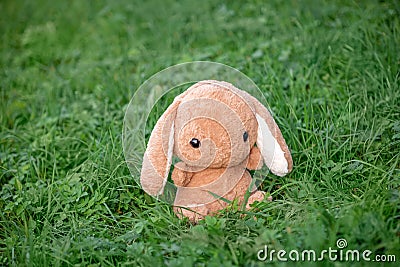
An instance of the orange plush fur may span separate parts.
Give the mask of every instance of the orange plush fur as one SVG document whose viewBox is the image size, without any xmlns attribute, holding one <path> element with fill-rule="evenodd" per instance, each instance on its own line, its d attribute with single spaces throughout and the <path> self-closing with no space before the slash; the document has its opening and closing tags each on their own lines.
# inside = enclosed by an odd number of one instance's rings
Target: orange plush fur
<svg viewBox="0 0 400 267">
<path fill-rule="evenodd" d="M 242 203 L 246 192 L 250 190 L 251 194 L 247 203 L 247 208 L 255 201 L 263 201 L 265 193 L 250 187 L 252 179 L 248 170 L 256 170 L 261 168 L 264 162 L 275 175 L 283 176 L 292 170 L 292 160 L 289 150 L 279 129 L 269 112 L 256 98 L 226 82 L 209 80 L 196 83 L 180 95 L 176 97 L 174 101 L 159 119 L 151 134 L 146 151 L 144 155 L 140 181 L 143 188 L 148 194 L 155 196 L 161 195 L 168 177 L 173 155 L 177 156 L 181 161 L 175 164 L 171 177 L 177 187 L 174 205 L 174 211 L 179 216 L 186 216 L 192 221 L 198 221 L 206 215 L 211 215 L 227 206 L 226 199 L 231 201 L 237 199 Z"/>
</svg>

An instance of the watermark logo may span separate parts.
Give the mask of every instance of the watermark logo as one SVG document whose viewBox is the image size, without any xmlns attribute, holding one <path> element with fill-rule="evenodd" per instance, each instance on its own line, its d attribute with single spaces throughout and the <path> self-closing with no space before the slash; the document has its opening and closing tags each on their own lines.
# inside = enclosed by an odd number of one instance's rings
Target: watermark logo
<svg viewBox="0 0 400 267">
<path fill-rule="evenodd" d="M 236 168 L 240 171 L 233 173 L 232 168 L 227 169 L 212 183 L 208 187 L 193 185 L 189 187 L 179 182 L 186 172 L 198 172 L 207 168 L 212 164 L 220 166 L 235 166 L 241 164 L 250 152 L 247 140 L 257 141 L 262 139 L 253 137 L 250 133 L 257 134 L 257 129 L 247 129 L 250 120 L 242 114 L 247 107 L 250 113 L 251 105 L 247 103 L 242 105 L 208 97 L 194 97 L 184 98 L 184 93 L 196 83 L 207 80 L 215 80 L 227 82 L 244 91 L 263 105 L 267 104 L 263 94 L 252 80 L 238 70 L 223 64 L 212 62 L 195 61 L 172 66 L 157 73 L 144 82 L 136 91 L 127 107 L 124 120 L 123 137 L 123 145 L 125 158 L 132 176 L 142 187 L 145 191 L 159 199 L 178 206 L 193 206 L 205 204 L 215 200 L 217 196 L 224 196 L 236 185 L 244 174 L 246 168 Z M 252 183 L 248 186 L 258 185 L 264 180 L 269 171 L 265 165 L 263 168 L 254 173 Z M 275 162 L 276 151 L 281 151 L 276 142 L 268 145 L 268 153 L 267 157 L 271 163 Z M 212 81 L 208 81 L 210 85 L 226 88 L 230 87 L 227 83 Z M 191 200 L 193 195 L 199 196 L 196 203 L 181 202 L 187 199 Z M 175 99 L 167 108 L 164 104 L 165 99 Z M 149 120 L 154 122 L 155 118 L 157 122 L 153 127 L 148 129 Z M 232 90 L 238 99 L 246 99 L 240 94 Z M 275 135 L 276 127 L 269 131 Z M 172 165 L 176 175 L 172 176 Z M 225 99 L 232 99 L 228 95 Z"/>
<path fill-rule="evenodd" d="M 356 249 L 346 249 L 348 246 L 347 239 L 341 238 L 336 241 L 336 248 L 329 247 L 319 252 L 315 250 L 293 250 L 287 251 L 283 249 L 279 250 L 269 249 L 266 244 L 263 248 L 258 251 L 257 256 L 258 260 L 263 261 L 268 261 L 272 262 L 275 261 L 284 262 L 288 261 L 301 262 L 336 261 L 351 262 L 358 262 L 362 261 L 369 262 L 396 262 L 396 255 L 387 255 L 379 254 L 373 255 L 373 252 L 370 250 L 365 250 L 361 251 Z"/>
<path fill-rule="evenodd" d="M 347 247 L 347 243 L 346 239 L 341 238 L 337 240 L 336 245 L 339 249 L 343 249 L 343 248 Z"/>
</svg>

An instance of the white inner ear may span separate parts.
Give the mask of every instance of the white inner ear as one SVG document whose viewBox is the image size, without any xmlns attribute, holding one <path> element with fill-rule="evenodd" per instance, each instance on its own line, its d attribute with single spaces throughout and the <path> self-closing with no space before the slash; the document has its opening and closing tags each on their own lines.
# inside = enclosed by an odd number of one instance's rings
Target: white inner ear
<svg viewBox="0 0 400 267">
<path fill-rule="evenodd" d="M 260 115 L 256 114 L 256 118 L 258 123 L 258 134 L 256 143 L 263 157 L 264 161 L 266 165 L 271 171 L 273 173 L 279 176 L 283 176 L 288 173 L 288 163 L 284 155 L 284 152 L 277 141 L 274 137 L 269 128 L 267 124 L 264 120 Z"/>
<path fill-rule="evenodd" d="M 172 162 L 173 151 L 174 145 L 174 122 L 172 122 L 171 128 L 168 141 L 167 160 L 167 166 L 166 164 L 165 174 L 163 178 L 163 183 L 161 188 L 159 192 L 158 191 L 158 195 L 160 195 L 163 193 L 165 185 L 168 179 L 170 167 Z"/>
</svg>

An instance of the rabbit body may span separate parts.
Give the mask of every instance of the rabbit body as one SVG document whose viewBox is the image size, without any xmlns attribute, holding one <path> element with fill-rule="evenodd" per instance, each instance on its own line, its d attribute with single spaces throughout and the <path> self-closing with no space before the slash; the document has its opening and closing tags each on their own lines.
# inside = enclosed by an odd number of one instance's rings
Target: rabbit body
<svg viewBox="0 0 400 267">
<path fill-rule="evenodd" d="M 205 216 L 214 214 L 227 206 L 227 202 L 236 199 L 242 203 L 246 192 L 250 191 L 251 195 L 247 203 L 247 207 L 256 200 L 261 201 L 264 196 L 263 192 L 257 191 L 255 187 L 251 188 L 252 180 L 249 170 L 256 170 L 261 168 L 264 162 L 273 173 L 282 176 L 291 171 L 292 161 L 289 150 L 278 127 L 267 109 L 256 99 L 247 93 L 226 82 L 214 81 L 202 81 L 195 84 L 176 98 L 160 118 L 152 132 L 144 158 L 141 174 L 141 183 L 145 191 L 152 195 L 160 195 L 168 178 L 173 154 L 181 160 L 175 164 L 171 177 L 177 187 L 174 205 L 174 210 L 179 217 L 184 216 L 193 221 L 197 221 Z"/>
</svg>

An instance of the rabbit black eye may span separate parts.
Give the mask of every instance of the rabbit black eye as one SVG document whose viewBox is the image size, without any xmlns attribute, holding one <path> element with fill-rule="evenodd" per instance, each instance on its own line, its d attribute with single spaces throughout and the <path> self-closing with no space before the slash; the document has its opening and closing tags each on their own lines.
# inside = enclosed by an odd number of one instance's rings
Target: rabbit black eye
<svg viewBox="0 0 400 267">
<path fill-rule="evenodd" d="M 192 139 L 191 139 L 190 143 L 193 148 L 199 148 L 200 146 L 200 141 L 198 139 L 194 138 Z"/>
<path fill-rule="evenodd" d="M 243 135 L 243 139 L 245 143 L 248 139 L 248 133 L 246 130 Z"/>
</svg>

